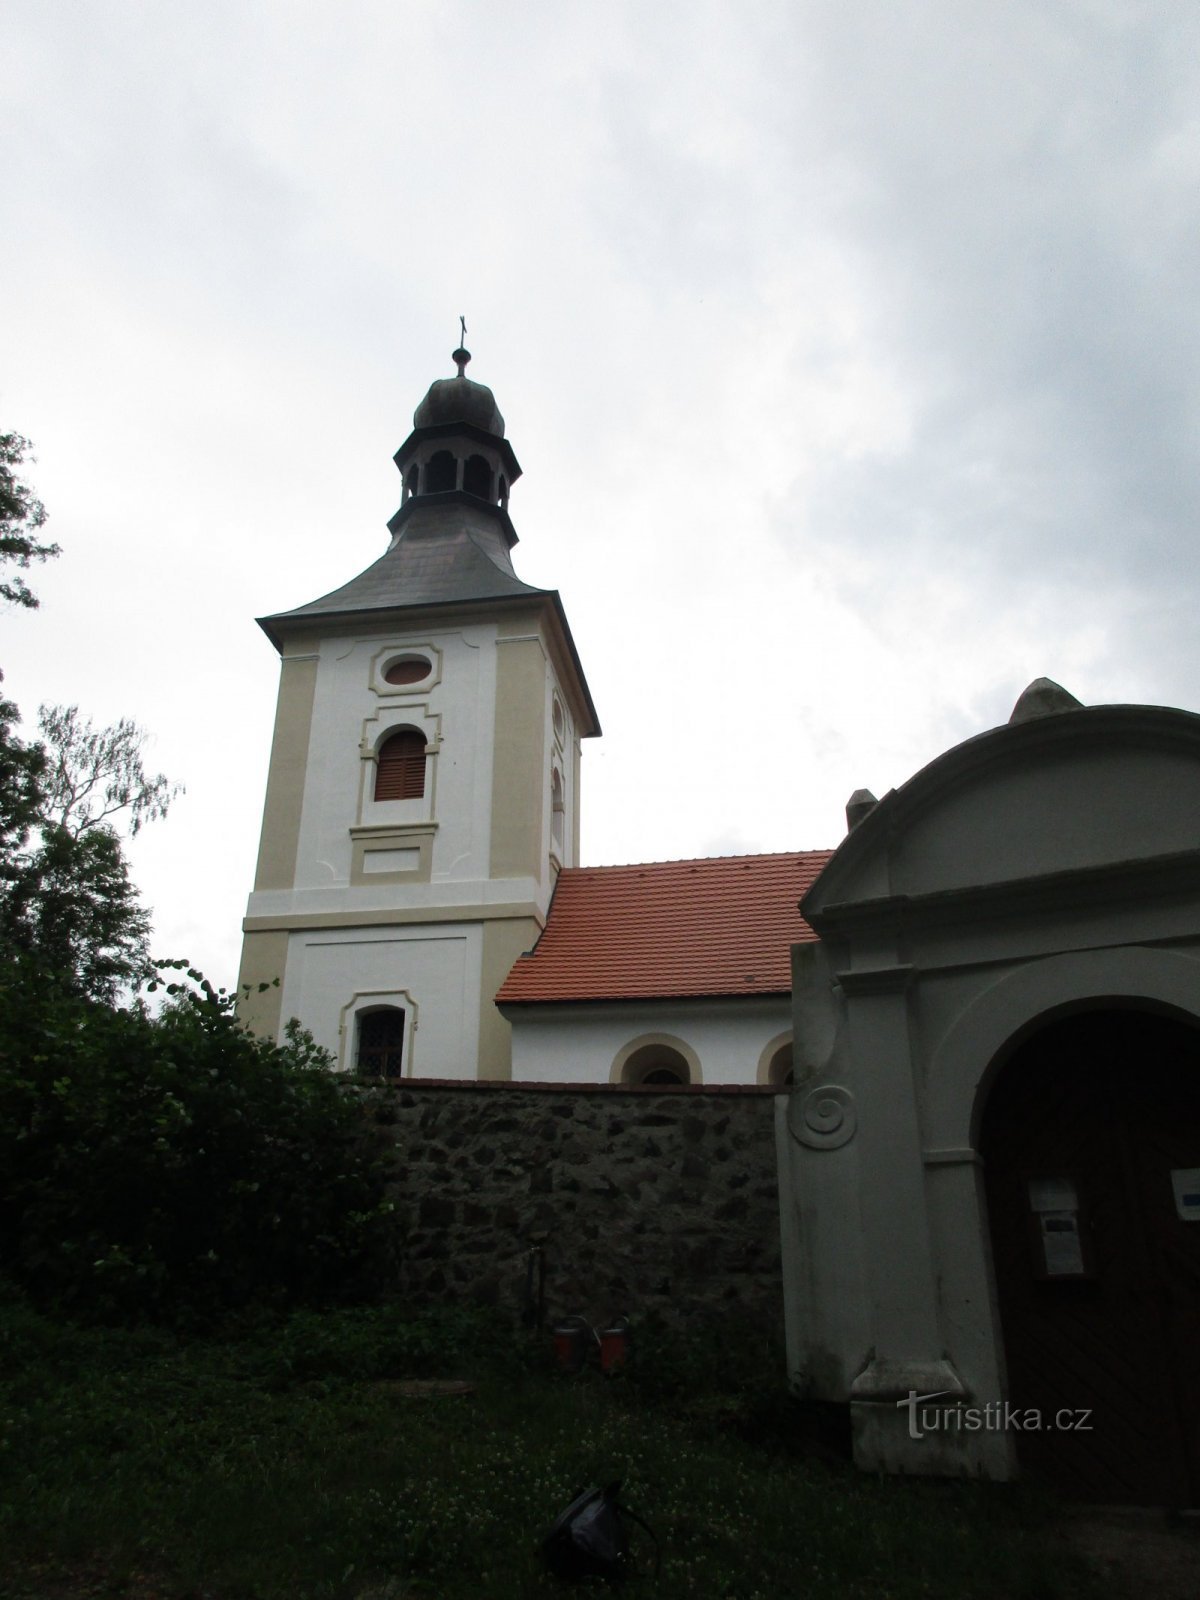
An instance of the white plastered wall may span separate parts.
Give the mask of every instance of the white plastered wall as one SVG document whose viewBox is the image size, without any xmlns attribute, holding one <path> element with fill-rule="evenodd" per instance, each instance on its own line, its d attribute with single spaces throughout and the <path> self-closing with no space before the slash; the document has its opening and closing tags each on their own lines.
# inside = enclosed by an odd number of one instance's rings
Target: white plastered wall
<svg viewBox="0 0 1200 1600">
<path fill-rule="evenodd" d="M 300 1018 L 344 1070 L 354 1070 L 354 1018 L 359 1011 L 380 1005 L 399 1005 L 406 1013 L 403 1075 L 427 1077 L 475 1077 L 478 1052 L 482 924 L 464 922 L 431 927 L 341 928 L 291 934 L 281 1016 Z"/>
<path fill-rule="evenodd" d="M 762 999 L 688 1000 L 618 1004 L 511 1007 L 506 1011 L 513 1028 L 513 1080 L 576 1083 L 610 1082 L 614 1063 L 623 1049 L 645 1035 L 680 1041 L 698 1057 L 703 1084 L 752 1084 L 758 1082 L 760 1058 L 768 1044 L 791 1031 L 791 1005 L 788 996 Z"/>
<path fill-rule="evenodd" d="M 249 898 L 249 917 L 373 911 L 548 899 L 547 879 L 493 881 L 489 877 L 497 627 L 485 622 L 447 630 L 402 629 L 329 637 L 321 642 L 293 890 L 258 891 Z M 352 827 L 402 827 L 434 822 L 430 882 L 351 884 Z M 373 763 L 363 757 L 392 731 L 406 725 L 421 729 L 428 741 L 426 794 L 422 800 L 375 802 L 372 796 Z M 391 653 L 428 653 L 436 663 L 430 682 L 394 690 L 382 683 L 382 667 Z"/>
</svg>

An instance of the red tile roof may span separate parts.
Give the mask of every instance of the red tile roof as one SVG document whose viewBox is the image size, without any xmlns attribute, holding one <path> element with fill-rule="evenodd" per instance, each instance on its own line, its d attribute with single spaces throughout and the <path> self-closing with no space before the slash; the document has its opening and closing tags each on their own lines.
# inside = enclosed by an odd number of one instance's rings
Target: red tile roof
<svg viewBox="0 0 1200 1600">
<path fill-rule="evenodd" d="M 518 958 L 496 997 L 498 1003 L 778 994 L 791 990 L 790 945 L 817 939 L 799 914 L 798 903 L 830 858 L 831 850 L 566 869 L 559 876 L 547 924 L 533 951 Z"/>
</svg>

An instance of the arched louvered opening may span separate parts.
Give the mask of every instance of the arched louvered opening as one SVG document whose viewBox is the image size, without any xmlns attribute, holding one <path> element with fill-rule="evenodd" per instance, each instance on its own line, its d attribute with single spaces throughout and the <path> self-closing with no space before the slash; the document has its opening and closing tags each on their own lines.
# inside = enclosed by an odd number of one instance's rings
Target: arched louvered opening
<svg viewBox="0 0 1200 1600">
<path fill-rule="evenodd" d="M 422 798 L 425 789 L 426 739 L 417 729 L 403 729 L 387 738 L 377 751 L 374 799 L 380 801 Z"/>
<path fill-rule="evenodd" d="M 413 495 L 417 493 L 418 485 L 418 468 L 414 465 L 409 470 L 404 480 L 403 501 L 405 502 Z"/>
<path fill-rule="evenodd" d="M 493 476 L 491 466 L 485 458 L 479 455 L 472 455 L 466 461 L 464 471 L 463 486 L 466 491 L 483 499 L 491 501 Z"/>
<path fill-rule="evenodd" d="M 431 493 L 455 490 L 457 483 L 457 463 L 455 457 L 449 451 L 439 451 L 432 456 L 425 467 L 425 493 Z"/>
<path fill-rule="evenodd" d="M 625 1063 L 623 1074 L 624 1081 L 629 1084 L 650 1085 L 688 1084 L 690 1080 L 689 1065 L 682 1053 L 668 1045 L 659 1043 L 650 1043 L 634 1051 Z"/>
<path fill-rule="evenodd" d="M 405 1013 L 400 1007 L 382 1007 L 358 1014 L 356 1025 L 357 1034 L 355 1059 L 357 1072 L 361 1077 L 391 1078 L 402 1076 Z"/>
<path fill-rule="evenodd" d="M 552 835 L 555 843 L 561 847 L 563 839 L 564 799 L 563 783 L 559 770 L 555 767 L 552 772 L 551 794 L 552 806 Z"/>
</svg>

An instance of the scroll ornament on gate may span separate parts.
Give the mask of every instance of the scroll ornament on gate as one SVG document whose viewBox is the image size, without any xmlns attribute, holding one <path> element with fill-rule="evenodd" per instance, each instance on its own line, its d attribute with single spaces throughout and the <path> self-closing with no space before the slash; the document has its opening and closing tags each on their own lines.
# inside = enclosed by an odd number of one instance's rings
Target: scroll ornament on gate
<svg viewBox="0 0 1200 1600">
<path fill-rule="evenodd" d="M 805 1146 L 815 1149 L 836 1149 L 848 1143 L 856 1131 L 857 1119 L 854 1098 L 849 1089 L 835 1084 L 824 1084 L 792 1096 L 788 1109 L 788 1127 L 792 1137 Z"/>
</svg>

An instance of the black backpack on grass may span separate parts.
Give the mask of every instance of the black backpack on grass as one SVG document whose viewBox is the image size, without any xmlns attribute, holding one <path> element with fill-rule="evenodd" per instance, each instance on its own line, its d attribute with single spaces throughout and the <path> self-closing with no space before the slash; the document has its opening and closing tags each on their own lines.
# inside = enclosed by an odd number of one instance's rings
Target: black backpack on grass
<svg viewBox="0 0 1200 1600">
<path fill-rule="evenodd" d="M 597 1579 L 618 1584 L 635 1572 L 630 1557 L 628 1534 L 622 1520 L 622 1513 L 645 1529 L 655 1544 L 655 1573 L 658 1569 L 657 1541 L 652 1531 L 640 1517 L 619 1504 L 620 1481 L 614 1481 L 606 1487 L 591 1486 L 577 1495 L 552 1526 L 542 1541 L 543 1555 L 551 1571 L 559 1578 L 577 1582 Z"/>
</svg>

